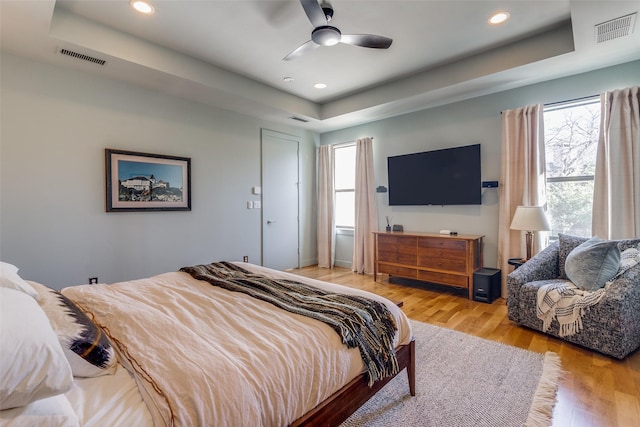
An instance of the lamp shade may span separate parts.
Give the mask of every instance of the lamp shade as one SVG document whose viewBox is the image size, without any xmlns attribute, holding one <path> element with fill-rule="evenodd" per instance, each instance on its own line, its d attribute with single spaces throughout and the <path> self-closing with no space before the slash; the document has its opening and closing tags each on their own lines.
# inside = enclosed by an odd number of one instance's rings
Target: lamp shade
<svg viewBox="0 0 640 427">
<path fill-rule="evenodd" d="M 516 210 L 509 228 L 514 230 L 535 231 L 548 231 L 551 229 L 543 209 L 541 206 L 517 206 Z"/>
</svg>

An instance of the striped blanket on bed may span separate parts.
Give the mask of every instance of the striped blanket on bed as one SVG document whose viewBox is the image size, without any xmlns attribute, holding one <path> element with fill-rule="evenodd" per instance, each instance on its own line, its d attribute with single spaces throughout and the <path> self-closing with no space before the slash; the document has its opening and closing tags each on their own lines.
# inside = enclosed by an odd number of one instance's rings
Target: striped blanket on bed
<svg viewBox="0 0 640 427">
<path fill-rule="evenodd" d="M 605 293 L 605 288 L 599 289 L 593 292 L 585 291 L 578 288 L 570 281 L 561 281 L 547 284 L 540 287 L 537 292 L 537 317 L 543 321 L 543 331 L 546 332 L 550 327 L 553 320 L 557 318 L 559 325 L 559 336 L 562 337 L 573 335 L 579 332 L 583 329 L 582 318 L 586 309 L 598 303 Z"/>
<path fill-rule="evenodd" d="M 382 303 L 359 296 L 330 293 L 302 283 L 290 280 L 269 278 L 262 275 L 253 273 L 229 262 L 219 262 L 182 268 L 179 270 L 188 273 L 196 279 L 206 281 L 213 285 L 232 291 L 241 292 L 270 303 L 284 310 L 309 317 L 321 321 L 334 329 L 348 348 L 358 347 L 369 377 L 369 386 L 378 380 L 397 373 L 399 369 L 393 345 L 394 334 L 397 328 L 390 312 Z"/>
</svg>

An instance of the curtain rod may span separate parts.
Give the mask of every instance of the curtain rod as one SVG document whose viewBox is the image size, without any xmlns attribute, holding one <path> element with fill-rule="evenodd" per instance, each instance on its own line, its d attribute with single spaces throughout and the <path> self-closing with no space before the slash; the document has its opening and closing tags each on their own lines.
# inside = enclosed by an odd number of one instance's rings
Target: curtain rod
<svg viewBox="0 0 640 427">
<path fill-rule="evenodd" d="M 550 103 L 546 103 L 542 105 L 546 107 L 564 104 L 573 103 L 590 99 L 592 99 L 600 96 L 596 94 L 596 95 L 585 96 L 563 101 L 559 101 Z"/>
<path fill-rule="evenodd" d="M 332 146 L 337 147 L 344 145 L 351 145 L 356 143 L 358 141 L 356 140 L 351 140 L 353 141 L 349 141 L 340 143 L 331 144 Z M 375 138 L 371 137 L 372 140 Z"/>
<path fill-rule="evenodd" d="M 544 108 L 545 107 L 550 107 L 558 105 L 574 103 L 587 100 L 592 99 L 599 97 L 599 95 L 595 94 L 597 95 L 591 95 L 567 100 L 548 103 L 542 104 Z M 500 111 L 501 116 L 503 113 L 503 111 Z"/>
</svg>

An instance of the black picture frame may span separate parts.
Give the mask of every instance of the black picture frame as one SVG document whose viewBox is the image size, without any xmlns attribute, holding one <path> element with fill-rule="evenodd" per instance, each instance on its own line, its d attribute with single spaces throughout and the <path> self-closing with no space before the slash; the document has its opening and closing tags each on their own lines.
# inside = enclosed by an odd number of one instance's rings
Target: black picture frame
<svg viewBox="0 0 640 427">
<path fill-rule="evenodd" d="M 129 151 L 106 148 L 105 152 L 106 166 L 106 212 L 170 211 L 191 211 L 191 158 Z"/>
</svg>

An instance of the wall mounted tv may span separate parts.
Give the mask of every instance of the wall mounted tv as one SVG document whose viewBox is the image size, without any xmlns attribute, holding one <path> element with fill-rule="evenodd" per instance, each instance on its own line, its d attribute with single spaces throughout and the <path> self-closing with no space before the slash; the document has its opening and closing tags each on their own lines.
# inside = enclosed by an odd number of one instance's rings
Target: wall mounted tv
<svg viewBox="0 0 640 427">
<path fill-rule="evenodd" d="M 480 144 L 471 145 L 388 157 L 388 170 L 389 204 L 393 206 L 406 205 L 474 205 L 481 204 L 481 163 Z"/>
</svg>

